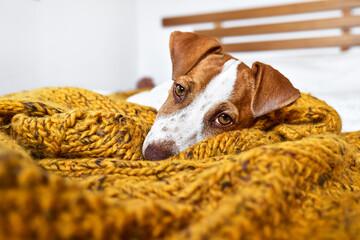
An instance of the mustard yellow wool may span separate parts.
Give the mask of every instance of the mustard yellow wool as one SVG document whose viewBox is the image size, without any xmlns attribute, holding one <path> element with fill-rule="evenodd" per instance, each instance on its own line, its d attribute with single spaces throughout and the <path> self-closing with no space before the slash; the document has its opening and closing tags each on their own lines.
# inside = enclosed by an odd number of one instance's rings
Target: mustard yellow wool
<svg viewBox="0 0 360 240">
<path fill-rule="evenodd" d="M 166 160 L 156 162 L 146 161 L 141 154 L 141 145 L 156 116 L 154 109 L 125 102 L 124 99 L 133 93 L 121 93 L 106 97 L 84 89 L 72 88 L 47 88 L 0 96 L 0 239 L 222 239 L 360 239 L 360 132 L 341 133 L 341 120 L 336 111 L 320 100 L 305 94 L 294 104 L 269 114 L 257 120 L 252 128 L 229 132 L 207 139 Z"/>
</svg>

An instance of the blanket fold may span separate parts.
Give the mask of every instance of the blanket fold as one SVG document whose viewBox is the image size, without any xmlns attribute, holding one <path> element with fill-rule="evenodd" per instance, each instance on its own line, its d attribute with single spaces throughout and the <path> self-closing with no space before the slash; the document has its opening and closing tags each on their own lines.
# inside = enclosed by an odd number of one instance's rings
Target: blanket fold
<svg viewBox="0 0 360 240">
<path fill-rule="evenodd" d="M 73 238 L 116 239 L 309 239 L 359 239 L 360 217 L 360 132 L 341 133 L 341 119 L 335 110 L 322 101 L 306 93 L 294 104 L 259 118 L 251 128 L 226 133 L 209 138 L 168 159 L 156 162 L 146 161 L 141 154 L 142 143 L 156 116 L 154 109 L 123 101 L 130 94 L 121 94 L 108 97 L 83 89 L 71 88 L 47 88 L 7 95 L 0 98 L 0 238 L 68 239 Z"/>
</svg>

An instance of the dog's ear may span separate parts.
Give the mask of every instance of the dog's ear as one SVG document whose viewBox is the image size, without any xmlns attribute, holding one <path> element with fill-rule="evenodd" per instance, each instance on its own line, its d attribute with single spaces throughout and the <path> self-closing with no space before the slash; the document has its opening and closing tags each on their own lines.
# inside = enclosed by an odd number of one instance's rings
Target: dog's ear
<svg viewBox="0 0 360 240">
<path fill-rule="evenodd" d="M 255 62 L 252 66 L 252 70 L 254 74 L 255 78 L 254 86 L 254 91 L 251 102 L 251 109 L 254 117 L 258 117 L 291 104 L 297 100 L 301 96 L 299 90 L 293 87 L 290 81 L 278 71 L 270 66 L 260 62 Z"/>
<path fill-rule="evenodd" d="M 176 80 L 179 76 L 184 75 L 188 72 L 199 62 L 210 53 L 219 53 L 222 49 L 221 45 L 216 39 L 193 33 L 187 32 L 182 32 L 176 31 L 171 34 L 170 39 L 170 51 L 172 63 L 172 79 Z"/>
</svg>

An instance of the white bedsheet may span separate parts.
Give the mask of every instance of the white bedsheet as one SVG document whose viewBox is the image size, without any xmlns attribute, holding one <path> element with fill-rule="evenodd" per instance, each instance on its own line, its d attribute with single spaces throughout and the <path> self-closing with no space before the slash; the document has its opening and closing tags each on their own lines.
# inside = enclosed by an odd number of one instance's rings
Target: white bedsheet
<svg viewBox="0 0 360 240">
<path fill-rule="evenodd" d="M 340 115 L 342 119 L 342 126 L 343 124 L 342 130 L 343 132 L 356 131 L 360 130 L 360 94 L 354 92 L 346 93 L 339 93 L 320 93 L 316 95 L 319 99 L 321 99 L 325 101 L 336 110 Z"/>
</svg>

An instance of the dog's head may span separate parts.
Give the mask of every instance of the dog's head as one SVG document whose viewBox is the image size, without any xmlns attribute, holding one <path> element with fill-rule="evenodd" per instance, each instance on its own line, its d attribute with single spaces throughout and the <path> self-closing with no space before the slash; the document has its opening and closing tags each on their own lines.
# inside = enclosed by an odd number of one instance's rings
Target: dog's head
<svg viewBox="0 0 360 240">
<path fill-rule="evenodd" d="M 300 92 L 294 88 L 288 79 L 270 66 L 256 61 L 251 68 L 226 53 L 222 53 L 222 45 L 215 39 L 192 33 L 172 32 L 170 39 L 170 50 L 173 69 L 172 77 L 174 82 L 167 99 L 159 111 L 155 121 L 143 144 L 143 153 L 146 158 L 152 160 L 160 160 L 176 154 L 194 144 L 204 139 L 227 131 L 250 127 L 256 118 L 290 104 L 300 97 Z"/>
</svg>

